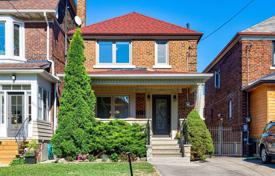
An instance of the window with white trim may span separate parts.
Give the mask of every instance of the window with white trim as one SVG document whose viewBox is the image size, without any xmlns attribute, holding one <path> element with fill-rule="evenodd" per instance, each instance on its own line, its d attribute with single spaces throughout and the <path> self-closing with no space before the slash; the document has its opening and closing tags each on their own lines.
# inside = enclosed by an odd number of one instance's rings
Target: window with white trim
<svg viewBox="0 0 275 176">
<path fill-rule="evenodd" d="M 98 51 L 97 54 L 97 63 L 98 65 L 102 64 L 109 65 L 116 65 L 131 64 L 131 52 L 130 54 L 131 43 L 128 41 L 98 41 L 97 44 Z"/>
<path fill-rule="evenodd" d="M 168 44 L 168 42 L 166 41 L 156 41 L 155 46 L 155 66 L 153 67 L 169 67 Z"/>
<path fill-rule="evenodd" d="M 221 81 L 220 78 L 221 80 L 220 70 L 216 70 L 214 74 L 214 84 L 215 88 L 219 89 L 221 85 Z"/>
<path fill-rule="evenodd" d="M 49 117 L 48 119 L 49 113 L 49 92 L 43 88 L 39 87 L 38 96 L 38 119 L 41 120 L 45 121 L 49 121 Z"/>
<path fill-rule="evenodd" d="M 4 94 L 2 91 L 0 94 L 0 113 L 1 123 L 0 124 L 4 124 L 5 123 L 4 112 L 5 107 L 4 100 Z"/>
<path fill-rule="evenodd" d="M 228 118 L 231 119 L 233 118 L 233 107 L 232 100 L 231 98 L 228 102 Z"/>
<path fill-rule="evenodd" d="M 130 108 L 130 101 L 129 96 L 125 95 L 121 95 L 119 96 L 98 96 L 97 99 L 97 108 L 96 106 L 97 117 L 105 119 L 114 117 L 117 118 L 126 118 L 129 116 Z"/>
<path fill-rule="evenodd" d="M 24 23 L 17 20 L 12 17 L 5 16 L 1 16 L 3 17 L 0 17 L 0 58 L 3 59 L 24 59 Z"/>
</svg>

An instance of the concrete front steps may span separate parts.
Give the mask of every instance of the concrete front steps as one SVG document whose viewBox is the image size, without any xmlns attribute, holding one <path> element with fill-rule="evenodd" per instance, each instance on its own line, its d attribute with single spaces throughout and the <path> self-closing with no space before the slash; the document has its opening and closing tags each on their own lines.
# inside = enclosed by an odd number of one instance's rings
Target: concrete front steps
<svg viewBox="0 0 275 176">
<path fill-rule="evenodd" d="M 178 144 L 178 140 L 172 139 L 167 137 L 163 138 L 159 138 L 153 137 L 151 141 L 152 149 L 152 157 L 182 157 L 182 155 L 179 143 Z"/>
<path fill-rule="evenodd" d="M 15 140 L 0 140 L 0 164 L 2 165 L 6 165 L 10 164 L 10 163 L 19 153 L 18 145 L 17 144 Z"/>
</svg>

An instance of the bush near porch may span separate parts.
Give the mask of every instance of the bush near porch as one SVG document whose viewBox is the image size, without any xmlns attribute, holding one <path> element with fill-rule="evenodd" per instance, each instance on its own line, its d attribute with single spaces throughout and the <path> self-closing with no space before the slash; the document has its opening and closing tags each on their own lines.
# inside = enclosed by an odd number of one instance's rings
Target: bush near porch
<svg viewBox="0 0 275 176">
<path fill-rule="evenodd" d="M 191 159 L 193 160 L 197 159 L 204 160 L 206 159 L 206 155 L 212 155 L 214 152 L 214 147 L 212 138 L 210 133 L 205 123 L 201 118 L 197 111 L 193 110 L 188 114 L 187 121 L 187 125 L 185 125 L 187 133 L 188 134 L 184 134 L 187 136 L 187 142 L 192 145 L 191 150 Z"/>
</svg>

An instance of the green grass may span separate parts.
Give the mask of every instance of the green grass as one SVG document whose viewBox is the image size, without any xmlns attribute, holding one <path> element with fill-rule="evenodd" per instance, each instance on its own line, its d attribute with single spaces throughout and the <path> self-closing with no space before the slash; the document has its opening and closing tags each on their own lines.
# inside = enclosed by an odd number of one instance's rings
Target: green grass
<svg viewBox="0 0 275 176">
<path fill-rule="evenodd" d="M 57 164 L 51 163 L 53 164 L 46 164 L 26 165 L 22 165 L 3 168 L 0 168 L 0 176 L 126 176 L 130 175 L 129 168 L 129 163 L 91 163 Z M 138 163 L 133 163 L 134 176 L 157 176 L 153 166 L 148 163 L 144 162 Z"/>
</svg>

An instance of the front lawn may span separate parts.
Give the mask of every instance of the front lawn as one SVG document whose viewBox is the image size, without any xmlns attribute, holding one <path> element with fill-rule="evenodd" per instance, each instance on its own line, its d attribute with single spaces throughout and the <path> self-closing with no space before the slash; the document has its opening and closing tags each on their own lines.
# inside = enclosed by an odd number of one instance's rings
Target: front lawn
<svg viewBox="0 0 275 176">
<path fill-rule="evenodd" d="M 0 168 L 0 176 L 69 176 L 122 176 L 126 176 L 130 175 L 129 168 L 129 163 L 85 163 L 73 164 L 45 164 L 27 165 L 23 165 L 4 168 Z M 153 166 L 148 163 L 144 162 L 138 163 L 133 163 L 133 167 L 134 175 L 151 176 L 158 176 L 154 169 Z"/>
</svg>

